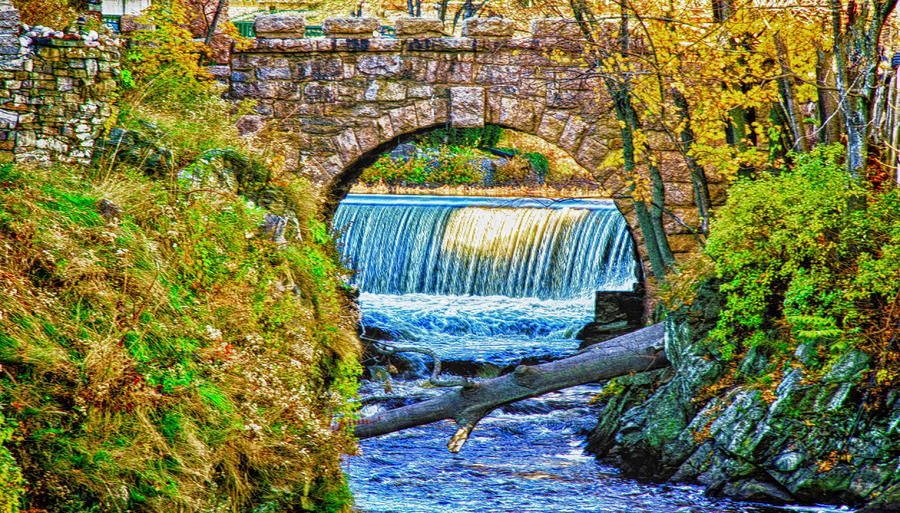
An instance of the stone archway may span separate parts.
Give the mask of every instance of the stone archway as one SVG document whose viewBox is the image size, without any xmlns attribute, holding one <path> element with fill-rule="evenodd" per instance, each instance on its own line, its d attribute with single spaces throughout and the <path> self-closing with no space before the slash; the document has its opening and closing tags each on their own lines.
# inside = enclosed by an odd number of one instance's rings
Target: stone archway
<svg viewBox="0 0 900 513">
<path fill-rule="evenodd" d="M 253 47 L 233 53 L 228 81 L 230 96 L 236 99 L 256 98 L 255 114 L 240 120 L 244 127 L 260 126 L 263 121 L 275 120 L 278 128 L 293 138 L 292 157 L 298 169 L 323 189 L 323 213 L 332 212 L 364 168 L 393 146 L 419 132 L 442 126 L 476 127 L 493 124 L 535 135 L 567 152 L 610 192 L 628 195 L 624 176 L 616 167 L 602 167 L 608 154 L 621 148 L 620 129 L 611 102 L 599 77 L 588 75 L 576 64 L 583 47 L 577 25 L 558 19 L 534 20 L 530 38 L 513 38 L 513 23 L 496 19 L 466 19 L 462 37 L 440 37 L 438 20 L 398 19 L 394 37 L 372 37 L 379 20 L 354 18 L 326 20 L 325 37 L 305 38 L 302 18 L 283 18 L 257 21 L 258 38 Z M 666 207 L 689 225 L 698 225 L 689 171 L 661 132 L 648 132 L 651 146 L 658 152 L 666 188 Z M 685 253 L 695 248 L 695 238 L 676 222 L 670 222 L 666 228 L 674 253 Z M 630 200 L 620 200 L 616 203 L 633 228 L 642 259 L 646 254 Z M 714 202 L 724 194 L 724 187 L 713 183 Z"/>
</svg>

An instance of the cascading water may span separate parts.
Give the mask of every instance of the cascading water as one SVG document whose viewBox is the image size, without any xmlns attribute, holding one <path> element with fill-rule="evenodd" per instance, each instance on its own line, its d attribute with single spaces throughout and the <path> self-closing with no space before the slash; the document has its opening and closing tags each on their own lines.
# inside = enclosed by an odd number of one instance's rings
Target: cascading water
<svg viewBox="0 0 900 513">
<path fill-rule="evenodd" d="M 625 222 L 610 201 L 511 199 L 455 197 L 350 195 L 340 206 L 333 222 L 347 267 L 358 270 L 353 280 L 360 287 L 364 326 L 381 328 L 403 344 L 427 347 L 447 359 L 510 365 L 526 357 L 557 357 L 575 351 L 574 333 L 591 319 L 594 290 L 630 290 L 635 280 L 636 264 Z M 378 513 L 572 512 L 577 513 L 640 511 L 659 513 L 758 513 L 790 510 L 706 499 L 698 487 L 645 485 L 617 477 L 615 469 L 598 465 L 580 452 L 581 432 L 597 421 L 589 399 L 601 391 L 598 385 L 585 385 L 502 407 L 481 421 L 458 456 L 447 453 L 444 444 L 457 428 L 449 420 L 360 442 L 364 455 L 348 458 L 344 466 L 359 512 Z M 443 393 L 416 381 L 395 381 L 389 391 L 382 382 L 364 381 L 360 390 L 365 402 L 362 416 Z M 791 508 L 795 511 L 826 512 L 828 508 Z"/>
<path fill-rule="evenodd" d="M 484 198 L 417 196 L 375 196 L 351 195 L 340 204 L 333 225 L 343 231 L 340 240 L 348 267 L 359 271 L 354 280 L 362 291 L 380 294 L 400 294 L 465 295 L 573 299 L 589 295 L 595 290 L 629 290 L 634 280 L 635 259 L 625 221 L 610 201 L 588 200 L 544 201 L 509 198 Z"/>
<path fill-rule="evenodd" d="M 399 340 L 420 341 L 443 356 L 463 357 L 503 364 L 536 352 L 554 354 L 572 349 L 574 332 L 591 320 L 592 297 L 595 290 L 630 290 L 635 282 L 636 263 L 626 223 L 610 200 L 543 200 L 539 199 L 372 195 L 350 195 L 341 203 L 333 222 L 347 267 L 357 271 L 354 278 L 362 293 L 363 324 L 390 332 Z"/>
</svg>

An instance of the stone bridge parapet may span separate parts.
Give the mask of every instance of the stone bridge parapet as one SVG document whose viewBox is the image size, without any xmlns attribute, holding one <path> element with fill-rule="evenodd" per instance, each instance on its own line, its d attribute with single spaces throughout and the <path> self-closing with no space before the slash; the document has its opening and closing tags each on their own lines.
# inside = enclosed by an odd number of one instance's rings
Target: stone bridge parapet
<svg viewBox="0 0 900 513">
<path fill-rule="evenodd" d="M 530 37 L 514 38 L 511 21 L 492 19 L 466 19 L 462 32 L 473 37 L 432 37 L 441 27 L 432 20 L 406 19 L 397 21 L 395 37 L 375 37 L 372 30 L 380 23 L 330 24 L 340 36 L 310 38 L 259 38 L 251 48 L 233 53 L 228 81 L 231 98 L 256 100 L 253 113 L 238 121 L 243 131 L 257 131 L 270 122 L 293 141 L 286 150 L 289 163 L 324 189 L 323 213 L 329 215 L 366 167 L 395 145 L 423 131 L 445 126 L 474 127 L 493 124 L 535 135 L 567 152 L 611 193 L 629 195 L 626 178 L 618 167 L 606 167 L 607 155 L 622 148 L 619 122 L 601 79 L 583 66 L 585 47 L 577 23 L 556 19 L 533 21 Z M 666 206 L 689 225 L 697 226 L 690 175 L 682 159 L 662 132 L 650 132 L 647 136 L 662 166 L 666 187 Z M 674 252 L 692 250 L 696 241 L 681 225 L 671 221 L 667 227 Z M 630 201 L 617 201 L 632 227 L 637 227 Z M 720 200 L 725 186 L 713 185 L 713 194 Z"/>
</svg>

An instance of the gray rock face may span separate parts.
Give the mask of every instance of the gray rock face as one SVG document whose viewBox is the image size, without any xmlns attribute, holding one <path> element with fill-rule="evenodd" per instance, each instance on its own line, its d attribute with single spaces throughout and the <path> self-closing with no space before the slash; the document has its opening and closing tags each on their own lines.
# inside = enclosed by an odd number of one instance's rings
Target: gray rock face
<svg viewBox="0 0 900 513">
<path fill-rule="evenodd" d="M 626 473 L 661 480 L 696 483 L 706 486 L 708 493 L 752 501 L 776 503 L 831 503 L 858 506 L 872 501 L 866 512 L 900 511 L 900 432 L 900 392 L 894 391 L 878 399 L 868 398 L 863 408 L 865 380 L 861 380 L 870 358 L 859 351 L 846 352 L 824 369 L 808 367 L 810 348 L 798 350 L 794 360 L 783 362 L 762 345 L 747 351 L 734 370 L 748 377 L 741 386 L 731 385 L 705 399 L 700 393 L 730 374 L 729 370 L 703 342 L 721 307 L 721 300 L 715 300 L 715 287 L 704 286 L 693 305 L 669 316 L 666 338 L 666 354 L 673 365 L 674 377 L 659 386 L 652 380 L 642 383 L 619 381 L 623 387 L 616 399 L 610 400 L 588 439 L 588 451 L 621 467 Z M 780 380 L 768 384 L 754 379 L 773 376 L 772 372 L 784 363 Z M 627 398 L 643 394 L 647 399 L 625 410 Z"/>
</svg>

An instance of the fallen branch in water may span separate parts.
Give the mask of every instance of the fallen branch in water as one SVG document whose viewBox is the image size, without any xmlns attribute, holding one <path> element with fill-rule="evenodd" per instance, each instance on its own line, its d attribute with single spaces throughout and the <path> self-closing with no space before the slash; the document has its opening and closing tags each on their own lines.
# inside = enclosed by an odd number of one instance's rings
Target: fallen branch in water
<svg viewBox="0 0 900 513">
<path fill-rule="evenodd" d="M 447 445 L 451 452 L 458 452 L 477 423 L 496 408 L 516 401 L 542 395 L 554 391 L 574 386 L 601 381 L 634 372 L 642 372 L 669 365 L 663 349 L 664 326 L 660 323 L 609 340 L 591 347 L 568 358 L 533 366 L 520 365 L 513 373 L 487 380 L 467 383 L 438 397 L 414 404 L 382 412 L 360 421 L 355 425 L 354 434 L 360 439 L 373 437 L 445 419 L 454 419 L 459 427 Z"/>
<path fill-rule="evenodd" d="M 390 356 L 396 353 L 411 352 L 427 355 L 433 359 L 433 370 L 429 380 L 430 384 L 436 387 L 468 386 L 472 383 L 467 378 L 451 379 L 440 379 L 441 364 L 441 360 L 434 351 L 429 349 L 410 346 L 395 346 L 387 342 L 364 337 L 360 335 L 360 339 L 370 343 L 374 351 L 383 355 Z"/>
</svg>

